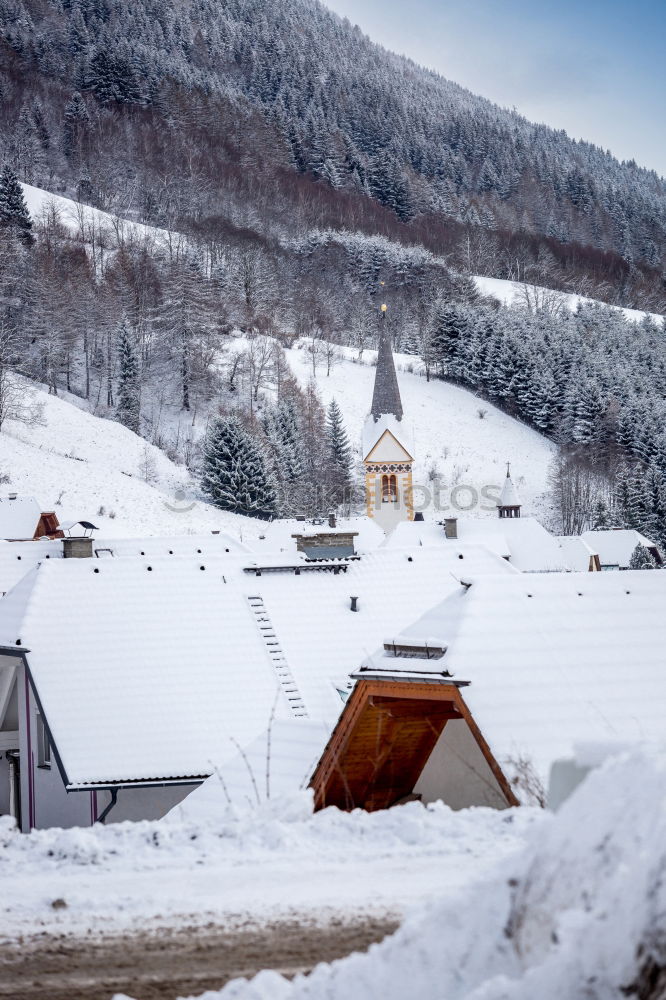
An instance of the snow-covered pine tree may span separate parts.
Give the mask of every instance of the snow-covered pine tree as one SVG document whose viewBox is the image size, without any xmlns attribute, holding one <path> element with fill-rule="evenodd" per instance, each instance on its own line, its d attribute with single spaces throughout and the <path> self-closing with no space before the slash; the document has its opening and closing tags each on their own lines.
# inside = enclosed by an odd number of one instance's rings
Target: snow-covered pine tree
<svg viewBox="0 0 666 1000">
<path fill-rule="evenodd" d="M 22 188 L 16 175 L 7 163 L 0 174 L 0 227 L 5 227 L 11 229 L 27 246 L 35 240 L 32 234 L 32 222 L 25 201 Z"/>
<path fill-rule="evenodd" d="M 135 348 L 126 321 L 122 321 L 118 335 L 118 355 L 119 367 L 118 400 L 116 408 L 116 415 L 118 420 L 135 433 L 139 433 L 140 423 L 140 383 L 139 368 Z"/>
<path fill-rule="evenodd" d="M 442 304 L 435 314 L 433 329 L 433 350 L 435 361 L 439 368 L 443 377 L 456 379 L 460 377 L 461 369 L 460 360 L 465 348 L 465 343 L 469 335 L 469 328 L 468 317 L 464 306 L 450 301 Z"/>
<path fill-rule="evenodd" d="M 79 92 L 75 92 L 65 106 L 62 133 L 62 148 L 65 155 L 69 157 L 76 152 L 80 152 L 81 146 L 90 127 L 90 118 L 86 103 Z"/>
<path fill-rule="evenodd" d="M 212 504 L 222 509 L 253 516 L 266 516 L 276 512 L 276 494 L 273 482 L 267 470 L 263 455 L 256 441 L 235 416 L 225 418 L 218 418 L 211 424 L 205 440 L 201 482 L 202 490 Z"/>
<path fill-rule="evenodd" d="M 336 400 L 332 399 L 327 409 L 326 424 L 326 435 L 329 458 L 328 474 L 337 500 L 341 501 L 351 485 L 351 463 L 352 453 L 347 434 L 343 422 L 341 410 Z"/>
<path fill-rule="evenodd" d="M 593 510 L 592 521 L 592 530 L 602 530 L 610 527 L 611 523 L 610 511 L 607 502 L 603 497 L 599 497 L 595 503 Z"/>
<path fill-rule="evenodd" d="M 273 475 L 280 488 L 280 512 L 286 515 L 292 514 L 300 511 L 300 486 L 305 474 L 305 466 L 306 458 L 303 451 L 303 445 L 295 403 L 287 397 L 280 400 L 277 405 L 266 410 L 262 420 L 264 431 L 269 445 Z"/>
<path fill-rule="evenodd" d="M 629 564 L 629 569 L 636 570 L 640 570 L 653 569 L 657 568 L 653 557 L 648 549 L 641 544 L 637 544 L 631 556 Z"/>
</svg>

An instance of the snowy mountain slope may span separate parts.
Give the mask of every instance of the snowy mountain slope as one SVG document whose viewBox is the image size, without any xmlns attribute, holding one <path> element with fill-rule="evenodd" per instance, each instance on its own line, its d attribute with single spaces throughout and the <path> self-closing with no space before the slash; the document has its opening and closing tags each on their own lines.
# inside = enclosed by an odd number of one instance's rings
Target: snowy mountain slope
<svg viewBox="0 0 666 1000">
<path fill-rule="evenodd" d="M 147 226 L 141 223 L 122 218 L 118 216 L 53 193 L 26 183 L 22 183 L 24 196 L 29 213 L 34 221 L 51 208 L 55 209 L 63 226 L 68 230 L 81 236 L 86 243 L 90 241 L 92 228 L 106 230 L 114 234 L 117 244 L 134 241 L 147 241 L 154 246 L 167 246 L 169 239 L 183 238 L 175 234 L 170 234 L 165 230 Z"/>
<path fill-rule="evenodd" d="M 187 242 L 182 235 L 129 220 L 30 185 L 23 182 L 22 186 L 27 206 L 33 220 L 37 219 L 49 205 L 55 206 L 65 227 L 89 243 L 91 226 L 105 229 L 112 234 L 116 244 L 134 241 L 146 241 L 156 249 L 173 250 L 176 246 L 181 247 Z M 598 301 L 583 296 L 552 290 L 548 287 L 477 275 L 473 277 L 480 295 L 493 297 L 508 307 L 524 306 L 527 287 L 532 300 L 543 301 L 545 296 L 559 307 L 574 311 L 580 303 L 592 303 Z M 658 314 L 617 307 L 611 307 L 620 310 L 628 320 L 639 322 L 647 315 L 660 324 L 665 318 Z"/>
<path fill-rule="evenodd" d="M 236 537 L 243 529 L 255 535 L 261 529 L 258 521 L 219 511 L 194 499 L 192 482 L 187 470 L 172 463 L 164 453 L 118 423 L 96 417 L 65 400 L 25 384 L 25 392 L 40 412 L 39 422 L 27 425 L 11 419 L 5 423 L 0 434 L 0 472 L 10 477 L 3 490 L 36 495 L 44 509 L 55 509 L 61 521 L 89 518 L 105 535 L 182 534 L 198 531 L 228 530 Z"/>
<path fill-rule="evenodd" d="M 251 538 L 261 533 L 261 522 L 220 511 L 195 499 L 196 487 L 186 469 L 171 462 L 164 453 L 118 423 L 94 416 L 71 402 L 34 387 L 34 401 L 42 410 L 42 421 L 32 426 L 9 420 L 0 432 L 0 471 L 10 475 L 9 489 L 36 495 L 45 508 L 55 507 L 61 520 L 84 518 L 92 520 L 106 535 L 177 534 L 218 529 Z M 413 434 L 417 461 L 415 482 L 428 486 L 428 474 L 435 465 L 443 481 L 444 503 L 452 486 L 468 486 L 479 494 L 484 486 L 501 486 L 507 461 L 511 461 L 526 509 L 540 513 L 549 464 L 555 452 L 554 445 L 534 431 L 462 389 L 437 381 L 431 381 L 403 369 L 415 364 L 409 355 L 396 355 L 407 430 Z M 325 404 L 334 396 L 341 406 L 349 436 L 360 458 L 360 435 L 372 395 L 375 352 L 365 351 L 362 364 L 352 360 L 353 352 L 349 350 L 327 377 L 321 366 L 316 371 L 316 385 Z M 290 364 L 302 385 L 308 383 L 313 371 L 307 342 L 286 353 Z M 474 492 L 460 489 L 457 500 L 473 514 L 495 516 L 494 506 L 483 512 L 474 502 Z"/>
<path fill-rule="evenodd" d="M 476 275 L 473 279 L 480 294 L 495 298 L 509 308 L 526 305 L 526 295 L 534 303 L 544 302 L 544 297 L 553 308 L 574 312 L 580 304 L 595 304 L 606 305 L 584 296 L 552 290 L 542 286 Z M 638 310 L 611 306 L 623 314 L 626 319 L 633 322 L 639 322 L 649 315 L 657 323 L 664 324 L 664 317 L 658 314 L 645 312 Z"/>
</svg>

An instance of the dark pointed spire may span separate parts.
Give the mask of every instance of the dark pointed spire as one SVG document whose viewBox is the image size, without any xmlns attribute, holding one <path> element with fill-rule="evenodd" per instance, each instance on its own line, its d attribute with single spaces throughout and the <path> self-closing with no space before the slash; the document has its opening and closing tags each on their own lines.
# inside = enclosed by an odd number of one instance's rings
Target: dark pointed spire
<svg viewBox="0 0 666 1000">
<path fill-rule="evenodd" d="M 386 325 L 386 307 L 383 305 L 379 344 L 371 413 L 376 422 L 381 415 L 392 414 L 399 420 L 403 419 L 403 411 L 390 338 Z"/>
</svg>

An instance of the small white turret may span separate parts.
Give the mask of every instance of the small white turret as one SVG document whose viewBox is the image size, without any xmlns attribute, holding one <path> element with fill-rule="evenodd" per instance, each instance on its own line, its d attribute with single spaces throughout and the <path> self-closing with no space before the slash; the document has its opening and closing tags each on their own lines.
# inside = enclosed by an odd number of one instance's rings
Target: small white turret
<svg viewBox="0 0 666 1000">
<path fill-rule="evenodd" d="M 503 487 L 497 504 L 498 512 L 500 518 L 519 518 L 521 515 L 521 501 L 519 495 L 510 475 L 510 465 L 507 461 L 507 472 Z"/>
</svg>

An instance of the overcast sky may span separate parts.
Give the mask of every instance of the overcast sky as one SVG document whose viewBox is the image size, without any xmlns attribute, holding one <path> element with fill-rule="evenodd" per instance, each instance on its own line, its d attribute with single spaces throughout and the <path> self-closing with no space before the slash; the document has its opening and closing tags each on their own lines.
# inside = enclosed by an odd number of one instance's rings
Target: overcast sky
<svg viewBox="0 0 666 1000">
<path fill-rule="evenodd" d="M 564 129 L 573 137 L 586 139 L 612 151 L 620 159 L 632 159 L 666 176 L 666 0 L 454 0 L 325 0 L 328 6 L 361 27 L 374 40 L 395 51 L 400 52 L 501 105 L 517 108 L 525 117 Z"/>
</svg>

